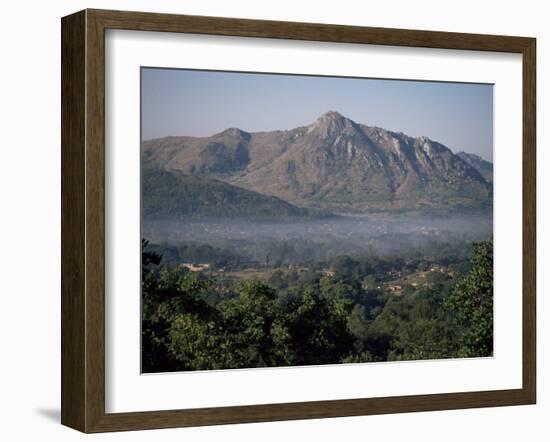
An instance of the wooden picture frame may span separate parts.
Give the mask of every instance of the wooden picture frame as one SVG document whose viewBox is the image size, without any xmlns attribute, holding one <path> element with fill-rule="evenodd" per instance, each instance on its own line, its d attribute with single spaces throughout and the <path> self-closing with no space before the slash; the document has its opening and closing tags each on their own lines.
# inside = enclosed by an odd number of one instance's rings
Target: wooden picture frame
<svg viewBox="0 0 550 442">
<path fill-rule="evenodd" d="M 86 10 L 62 18 L 62 349 L 62 424 L 84 432 L 99 432 L 300 419 L 530 404 L 536 401 L 536 329 L 535 288 L 536 280 L 536 61 L 536 41 L 532 38 L 302 23 L 99 10 Z M 105 29 L 153 31 L 297 40 L 516 53 L 523 56 L 523 360 L 523 385 L 519 389 L 306 402 L 123 413 L 110 414 L 105 412 L 105 174 Z"/>
</svg>

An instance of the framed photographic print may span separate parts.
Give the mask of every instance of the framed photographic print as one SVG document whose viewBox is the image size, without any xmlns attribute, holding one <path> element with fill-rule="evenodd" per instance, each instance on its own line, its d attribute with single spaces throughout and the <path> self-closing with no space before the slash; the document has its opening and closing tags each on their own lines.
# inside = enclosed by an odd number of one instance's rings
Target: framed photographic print
<svg viewBox="0 0 550 442">
<path fill-rule="evenodd" d="M 62 423 L 83 433 L 529 404 L 536 399 L 535 246 L 535 40 L 531 38 L 96 10 L 87 10 L 62 18 Z"/>
</svg>

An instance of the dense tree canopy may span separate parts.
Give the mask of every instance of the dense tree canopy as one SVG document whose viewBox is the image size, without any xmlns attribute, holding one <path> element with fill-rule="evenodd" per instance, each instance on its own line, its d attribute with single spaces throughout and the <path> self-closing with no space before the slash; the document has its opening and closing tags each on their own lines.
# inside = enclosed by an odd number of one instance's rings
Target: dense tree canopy
<svg viewBox="0 0 550 442">
<path fill-rule="evenodd" d="M 492 356 L 493 352 L 493 246 L 492 241 L 475 243 L 471 261 L 471 270 L 457 283 L 451 289 L 446 301 L 447 306 L 456 314 L 456 319 L 462 327 L 460 355 L 467 357 Z"/>
<path fill-rule="evenodd" d="M 452 279 L 439 272 L 425 270 L 429 266 L 409 260 L 339 257 L 332 260 L 333 273 L 328 274 L 312 269 L 305 271 L 290 270 L 274 272 L 268 281 L 246 280 L 227 288 L 207 274 L 192 272 L 184 268 L 162 265 L 160 254 L 146 250 L 148 244 L 143 242 L 142 275 L 142 368 L 147 372 L 322 364 L 483 356 L 492 355 L 492 241 L 474 244 L 470 265 L 457 277 Z M 397 294 L 391 294 L 379 287 L 385 277 L 408 267 L 419 268 L 426 279 L 422 287 L 409 285 Z"/>
</svg>

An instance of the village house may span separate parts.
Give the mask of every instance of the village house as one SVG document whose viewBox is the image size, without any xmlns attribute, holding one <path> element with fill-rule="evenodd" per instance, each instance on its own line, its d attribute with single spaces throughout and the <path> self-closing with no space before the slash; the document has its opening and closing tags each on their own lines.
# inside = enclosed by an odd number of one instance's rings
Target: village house
<svg viewBox="0 0 550 442">
<path fill-rule="evenodd" d="M 394 284 L 390 284 L 386 286 L 386 291 L 390 293 L 398 295 L 401 294 L 402 290 L 402 286 L 400 285 Z"/>
<path fill-rule="evenodd" d="M 210 264 L 208 263 L 202 263 L 198 264 L 192 263 L 184 263 L 180 264 L 180 268 L 185 268 L 192 272 L 200 272 L 206 270 L 210 268 Z"/>
</svg>

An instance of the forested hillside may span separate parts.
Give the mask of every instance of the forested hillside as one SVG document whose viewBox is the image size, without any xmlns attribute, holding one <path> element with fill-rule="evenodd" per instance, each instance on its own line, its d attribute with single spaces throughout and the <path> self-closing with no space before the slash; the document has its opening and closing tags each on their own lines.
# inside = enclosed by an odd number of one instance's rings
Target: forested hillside
<svg viewBox="0 0 550 442">
<path fill-rule="evenodd" d="M 218 180 L 198 175 L 188 175 L 178 171 L 144 168 L 142 172 L 142 209 L 144 217 L 161 219 L 165 218 L 180 219 L 184 217 L 188 219 L 199 218 L 253 218 L 257 219 L 266 218 L 271 219 L 306 216 L 310 213 L 308 210 L 299 208 L 278 198 L 258 193 L 231 185 Z"/>
<path fill-rule="evenodd" d="M 492 355 L 493 268 L 492 241 L 475 242 L 468 261 L 458 257 L 433 261 L 396 258 L 355 258 L 347 256 L 336 257 L 329 262 L 308 268 L 281 267 L 257 279 L 242 279 L 219 269 L 201 272 L 190 271 L 186 267 L 161 265 L 161 255 L 149 249 L 144 240 L 142 258 L 142 366 L 144 372 L 221 369 L 252 367 L 284 366 L 488 356 Z"/>
</svg>

